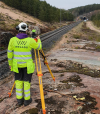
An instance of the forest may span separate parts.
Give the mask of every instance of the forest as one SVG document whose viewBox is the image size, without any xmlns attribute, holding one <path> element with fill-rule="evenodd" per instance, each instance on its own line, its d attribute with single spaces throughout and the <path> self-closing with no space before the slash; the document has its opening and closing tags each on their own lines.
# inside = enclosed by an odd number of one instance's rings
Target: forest
<svg viewBox="0 0 100 114">
<path fill-rule="evenodd" d="M 76 17 L 83 14 L 91 12 L 95 10 L 100 10 L 100 4 L 90 4 L 92 5 L 88 5 L 74 8 L 68 10 L 72 13 L 75 17 Z"/>
<path fill-rule="evenodd" d="M 55 22 L 59 22 L 60 20 L 63 21 L 72 21 L 74 20 L 74 16 L 68 11 L 63 9 L 59 9 L 53 6 L 52 6 L 45 1 L 35 0 L 0 0 L 1 1 L 8 5 L 9 6 L 10 6 L 26 13 L 30 14 L 31 16 L 35 16 L 34 17 L 39 19 L 45 22 L 51 22 L 49 23 Z"/>
<path fill-rule="evenodd" d="M 97 25 L 95 26 L 100 27 L 100 13 L 96 14 L 91 17 L 92 22 L 93 20 L 94 25 Z"/>
</svg>

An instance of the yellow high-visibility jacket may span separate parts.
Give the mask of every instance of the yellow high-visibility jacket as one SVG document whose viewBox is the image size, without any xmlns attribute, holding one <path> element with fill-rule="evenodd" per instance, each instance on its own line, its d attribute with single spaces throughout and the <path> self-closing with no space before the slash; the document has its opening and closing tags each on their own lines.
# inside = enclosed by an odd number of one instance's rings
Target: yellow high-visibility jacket
<svg viewBox="0 0 100 114">
<path fill-rule="evenodd" d="M 27 67 L 27 73 L 29 74 L 34 72 L 35 68 L 35 64 L 33 63 L 31 51 L 32 47 L 34 49 L 40 50 L 42 47 L 41 41 L 39 38 L 37 43 L 34 39 L 33 39 L 29 37 L 22 39 L 16 38 L 18 37 L 14 37 L 12 38 L 11 38 L 9 43 L 8 48 L 7 54 L 9 66 L 11 66 L 11 71 L 13 71 L 17 73 L 19 73 L 18 68 L 22 68 Z"/>
</svg>

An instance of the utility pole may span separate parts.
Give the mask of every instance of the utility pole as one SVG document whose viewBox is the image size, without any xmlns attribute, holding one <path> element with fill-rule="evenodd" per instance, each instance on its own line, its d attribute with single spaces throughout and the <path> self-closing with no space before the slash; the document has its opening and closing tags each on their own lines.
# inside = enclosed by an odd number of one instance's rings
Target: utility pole
<svg viewBox="0 0 100 114">
<path fill-rule="evenodd" d="M 60 9 L 60 27 L 61 25 L 61 7 Z"/>
</svg>

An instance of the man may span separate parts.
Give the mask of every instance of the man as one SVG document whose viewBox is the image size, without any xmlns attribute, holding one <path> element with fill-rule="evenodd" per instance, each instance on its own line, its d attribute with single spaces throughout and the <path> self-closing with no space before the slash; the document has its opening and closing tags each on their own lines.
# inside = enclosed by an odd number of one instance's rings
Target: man
<svg viewBox="0 0 100 114">
<path fill-rule="evenodd" d="M 19 24 L 16 28 L 19 32 L 16 37 L 11 38 L 8 46 L 8 50 L 7 54 L 8 58 L 9 67 L 11 70 L 11 71 L 15 72 L 15 76 L 16 92 L 16 97 L 19 105 L 22 105 L 24 103 L 25 106 L 29 105 L 32 101 L 32 99 L 30 95 L 30 86 L 32 74 L 34 72 L 35 68 L 35 63 L 34 65 L 32 58 L 31 51 L 32 47 L 34 49 L 40 50 L 42 47 L 41 41 L 38 35 L 37 39 L 37 43 L 33 38 L 28 37 L 28 35 L 26 33 L 28 29 L 28 27 L 26 23 L 23 22 Z"/>
</svg>

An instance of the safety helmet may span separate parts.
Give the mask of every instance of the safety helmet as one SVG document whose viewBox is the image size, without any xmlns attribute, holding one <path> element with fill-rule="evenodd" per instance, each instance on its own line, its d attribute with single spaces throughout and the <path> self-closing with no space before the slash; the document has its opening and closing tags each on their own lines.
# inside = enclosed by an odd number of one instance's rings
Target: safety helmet
<svg viewBox="0 0 100 114">
<path fill-rule="evenodd" d="M 22 22 L 17 26 L 16 25 L 16 30 L 23 31 L 27 31 L 28 29 L 28 27 L 26 23 Z"/>
</svg>

